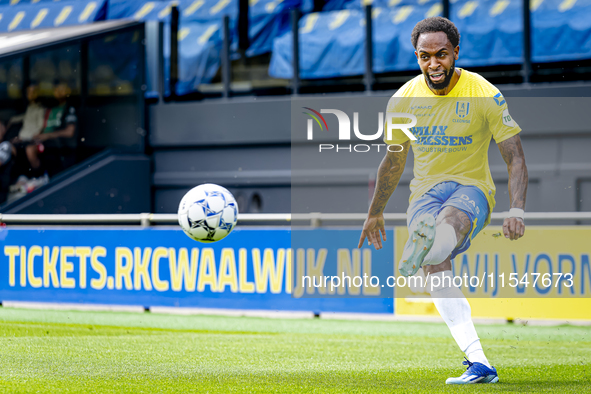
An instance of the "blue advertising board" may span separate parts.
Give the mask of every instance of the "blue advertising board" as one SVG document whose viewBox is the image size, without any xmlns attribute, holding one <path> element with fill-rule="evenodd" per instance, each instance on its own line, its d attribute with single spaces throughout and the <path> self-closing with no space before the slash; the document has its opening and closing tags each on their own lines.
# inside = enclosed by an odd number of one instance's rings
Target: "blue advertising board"
<svg viewBox="0 0 591 394">
<path fill-rule="evenodd" d="M 386 275 L 393 271 L 394 245 L 393 229 L 388 230 L 389 240 L 379 252 L 367 247 L 358 250 L 359 231 L 347 229 L 292 230 L 288 228 L 238 228 L 224 240 L 209 244 L 196 243 L 177 228 L 65 228 L 5 229 L 0 230 L 0 239 L 3 245 L 0 255 L 0 301 L 17 301 L 112 304 L 130 305 L 297 311 L 334 312 L 393 313 L 393 299 L 376 287 L 343 285 L 331 292 L 301 282 L 303 276 L 335 275 L 339 270 L 352 274 Z"/>
</svg>

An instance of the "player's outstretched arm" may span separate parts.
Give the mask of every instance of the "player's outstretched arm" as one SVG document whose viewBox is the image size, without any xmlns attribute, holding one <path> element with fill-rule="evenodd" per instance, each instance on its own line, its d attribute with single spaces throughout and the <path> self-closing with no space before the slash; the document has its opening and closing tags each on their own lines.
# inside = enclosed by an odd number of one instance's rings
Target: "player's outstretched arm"
<svg viewBox="0 0 591 394">
<path fill-rule="evenodd" d="M 376 186 L 366 221 L 365 221 L 359 243 L 358 247 L 360 249 L 367 237 L 369 245 L 373 245 L 378 250 L 382 248 L 380 234 L 381 232 L 384 241 L 386 241 L 386 236 L 384 224 L 383 212 L 390 197 L 396 188 L 403 173 L 410 144 L 410 140 L 402 144 L 403 150 L 399 152 L 387 152 L 378 169 Z"/>
<path fill-rule="evenodd" d="M 510 207 L 524 210 L 528 183 L 528 174 L 521 142 L 519 135 L 516 135 L 498 144 L 501 154 L 507 166 L 509 178 Z M 505 237 L 514 240 L 518 239 L 524 235 L 525 227 L 523 219 L 516 217 L 505 218 L 503 225 L 503 230 Z"/>
</svg>

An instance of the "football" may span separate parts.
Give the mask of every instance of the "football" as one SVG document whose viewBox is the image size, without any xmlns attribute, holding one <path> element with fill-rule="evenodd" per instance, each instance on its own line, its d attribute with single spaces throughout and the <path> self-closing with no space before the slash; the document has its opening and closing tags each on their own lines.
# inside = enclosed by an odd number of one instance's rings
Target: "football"
<svg viewBox="0 0 591 394">
<path fill-rule="evenodd" d="M 181 200 L 178 211 L 178 220 L 181 227 L 186 234 L 194 240 L 206 243 L 215 242 L 224 238 L 232 231 L 236 224 L 238 215 L 238 206 L 232 194 L 226 189 L 218 185 L 212 184 L 202 184 L 188 191 Z"/>
</svg>

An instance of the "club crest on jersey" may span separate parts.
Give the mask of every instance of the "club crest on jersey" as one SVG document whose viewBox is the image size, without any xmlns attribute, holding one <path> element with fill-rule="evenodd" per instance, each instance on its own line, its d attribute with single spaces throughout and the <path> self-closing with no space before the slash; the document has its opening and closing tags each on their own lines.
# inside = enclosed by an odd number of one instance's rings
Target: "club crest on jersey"
<svg viewBox="0 0 591 394">
<path fill-rule="evenodd" d="M 466 117 L 469 113 L 470 105 L 470 103 L 466 101 L 458 101 L 456 104 L 456 115 L 461 118 L 462 118 Z"/>
</svg>

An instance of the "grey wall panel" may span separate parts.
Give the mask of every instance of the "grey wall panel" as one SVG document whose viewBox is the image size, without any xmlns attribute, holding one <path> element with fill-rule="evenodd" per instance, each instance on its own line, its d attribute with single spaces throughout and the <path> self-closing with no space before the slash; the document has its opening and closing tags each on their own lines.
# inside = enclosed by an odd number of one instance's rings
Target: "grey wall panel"
<svg viewBox="0 0 591 394">
<path fill-rule="evenodd" d="M 111 104 L 95 105 L 88 105 L 80 115 L 80 145 L 90 147 L 118 147 L 138 148 L 142 145 L 143 134 L 140 111 L 137 102 L 134 102 L 129 99 L 115 99 Z"/>
<path fill-rule="evenodd" d="M 151 125 L 150 143 L 154 146 L 174 146 L 258 144 L 289 143 L 290 103 L 289 97 L 277 99 L 238 98 L 230 100 L 213 100 L 196 103 L 164 104 L 150 107 Z"/>
<path fill-rule="evenodd" d="M 385 111 L 389 95 L 367 97 L 351 95 L 346 97 L 310 98 L 306 97 L 256 100 L 252 99 L 216 100 L 194 103 L 167 104 L 155 105 L 150 108 L 151 120 L 150 143 L 156 147 L 258 144 L 288 144 L 292 141 L 306 142 L 306 123 L 292 117 L 292 113 L 299 115 L 303 107 L 311 106 L 319 110 L 323 108 L 333 108 L 345 111 L 353 121 L 353 112 L 359 112 L 359 128 L 365 135 L 377 131 L 377 113 Z M 591 106 L 591 98 L 513 97 L 507 99 L 511 116 L 522 126 L 524 135 L 532 135 L 564 133 L 590 133 L 587 111 Z M 314 143 L 336 141 L 338 128 L 335 115 L 326 113 L 325 117 L 330 131 L 315 132 Z"/>
<path fill-rule="evenodd" d="M 290 154 L 290 148 L 286 147 L 249 147 L 217 148 L 186 150 L 156 151 L 154 155 L 154 184 L 158 186 L 174 187 L 194 185 L 211 182 L 227 185 L 248 185 L 289 184 L 291 175 Z"/>
<path fill-rule="evenodd" d="M 283 213 L 290 212 L 291 200 L 291 190 L 289 186 L 279 186 L 275 187 L 255 188 L 241 188 L 229 187 L 228 189 L 234 196 L 237 200 L 240 212 L 247 213 Z M 183 195 L 194 186 L 183 188 L 161 188 L 156 191 L 155 196 L 155 213 L 176 213 L 178 209 L 178 205 Z"/>
<path fill-rule="evenodd" d="M 239 147 L 204 148 L 188 150 L 159 150 L 154 153 L 154 167 L 153 180 L 155 188 L 155 211 L 159 213 L 176 212 L 180 199 L 190 188 L 203 183 L 216 183 L 228 188 L 235 196 L 242 212 L 259 212 L 272 213 L 289 212 L 291 201 L 290 187 L 291 181 L 291 159 L 289 146 L 247 146 Z"/>
<path fill-rule="evenodd" d="M 585 179 L 580 181 L 579 186 L 578 194 L 579 200 L 579 211 L 591 211 L 591 179 Z"/>
<path fill-rule="evenodd" d="M 326 213 L 363 213 L 368 211 L 370 196 L 373 195 L 373 184 L 367 183 L 364 185 L 337 185 L 315 186 L 300 186 L 292 188 L 292 196 L 291 213 L 297 213 L 319 212 Z M 409 185 L 401 183 L 389 201 L 385 212 L 390 213 L 405 213 L 408 207 L 408 199 L 410 195 Z"/>
<path fill-rule="evenodd" d="M 552 83 L 532 84 L 498 85 L 498 87 L 503 93 L 504 97 L 591 97 L 591 83 L 587 82 L 572 82 L 567 83 Z"/>
<path fill-rule="evenodd" d="M 47 185 L 35 191 L 29 195 L 6 206 L 2 213 L 36 214 L 92 214 L 139 213 L 150 211 L 150 159 L 143 155 L 132 155 L 112 154 L 101 159 L 93 161 L 90 166 L 83 163 L 54 179 Z"/>
<path fill-rule="evenodd" d="M 539 97 L 525 98 L 522 97 L 518 98 L 507 98 L 508 109 L 512 116 L 522 128 L 524 135 L 551 135 L 571 133 L 584 134 L 591 134 L 591 128 L 589 122 L 589 108 L 591 108 L 591 98 L 586 97 L 582 98 L 564 97 L 560 98 L 544 97 Z"/>
<path fill-rule="evenodd" d="M 242 194 L 245 207 L 255 192 L 264 198 L 262 212 L 365 212 L 378 166 L 385 152 L 373 150 L 369 153 L 318 152 L 318 142 L 336 142 L 336 117 L 330 114 L 326 116 L 330 132 L 317 130 L 312 144 L 306 140 L 305 130 L 295 130 L 296 134 L 290 136 L 291 112 L 303 106 L 319 109 L 326 103 L 355 111 L 361 99 L 371 113 L 383 111 L 391 92 L 383 92 L 378 98 L 349 94 L 256 100 L 252 98 L 160 105 L 152 108 L 152 141 L 156 147 L 154 159 L 157 212 L 174 212 L 183 193 L 196 184 L 207 182 L 221 183 Z M 508 100 L 511 114 L 523 128 L 522 137 L 530 178 L 527 211 L 569 211 L 586 207 L 588 181 L 591 177 L 591 131 L 588 110 L 591 104 L 589 84 L 533 87 L 499 86 Z M 489 150 L 490 169 L 497 186 L 497 213 L 509 209 L 507 168 L 493 140 Z M 405 212 L 407 208 L 413 159 L 410 153 L 402 179 L 387 208 L 387 212 Z M 377 127 L 377 120 L 360 112 L 360 119 L 367 134 Z"/>
</svg>

